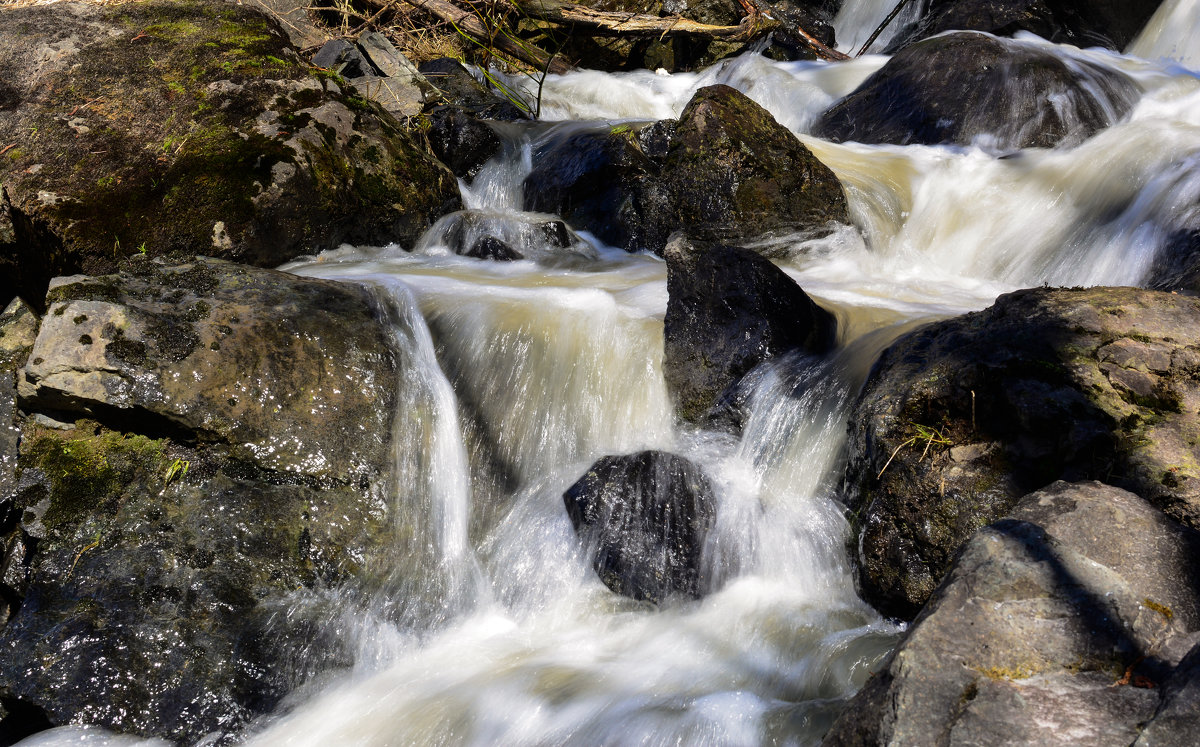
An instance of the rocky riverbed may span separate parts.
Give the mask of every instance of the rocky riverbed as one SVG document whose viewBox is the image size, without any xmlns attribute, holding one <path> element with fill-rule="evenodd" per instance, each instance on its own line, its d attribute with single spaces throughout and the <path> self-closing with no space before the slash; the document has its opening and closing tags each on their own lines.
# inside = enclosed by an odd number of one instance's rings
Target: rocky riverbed
<svg viewBox="0 0 1200 747">
<path fill-rule="evenodd" d="M 1078 203 L 1098 213 L 1060 243 L 1076 248 L 1127 213 L 1151 241 L 1131 287 L 1024 287 L 1003 275 L 1004 294 L 966 314 L 865 301 L 889 290 L 842 292 L 809 268 L 844 257 L 847 234 L 868 252 L 881 224 L 909 219 L 920 195 L 877 200 L 855 159 L 974 158 L 1038 182 L 1040 158 L 1063 158 L 1144 113 L 1153 70 L 1033 39 L 1125 50 L 1160 7 L 1158 2 L 936 0 L 895 22 L 886 59 L 836 85 L 833 59 L 839 2 L 751 3 L 770 37 L 731 37 L 749 7 L 735 3 L 595 4 L 593 11 L 688 19 L 711 29 L 657 40 L 577 32 L 560 50 L 580 67 L 684 69 L 763 54 L 823 77 L 783 104 L 732 73 L 657 75 L 692 82 L 671 114 L 570 126 L 533 121 L 568 97 L 537 85 L 537 107 L 500 71 L 482 78 L 451 58 L 410 62 L 379 32 L 334 33 L 297 5 L 151 1 L 0 6 L 0 437 L 0 745 L 67 724 L 191 745 L 274 738 L 274 725 L 318 713 L 321 687 L 422 648 L 478 602 L 553 608 L 555 588 L 625 622 L 665 619 L 700 636 L 741 614 L 756 621 L 708 649 L 760 645 L 791 664 L 755 673 L 755 648 L 700 695 L 685 684 L 649 711 L 758 714 L 753 730 L 663 731 L 588 705 L 615 726 L 490 732 L 476 724 L 426 733 L 429 742 L 593 743 L 667 734 L 698 743 L 960 744 L 1186 744 L 1200 728 L 1200 585 L 1191 566 L 1200 546 L 1200 301 L 1196 301 L 1200 207 L 1188 156 L 1172 167 L 1172 211 L 1153 214 L 1148 191 Z M 837 622 L 803 646 L 790 637 L 818 627 L 810 612 L 713 614 L 736 589 L 815 576 Z M 539 670 L 529 690 L 558 707 L 600 681 L 559 662 Z M 520 556 L 503 543 L 523 523 L 559 542 L 560 554 Z M 588 345 L 628 326 L 620 379 Z M 605 394 L 566 403 L 529 372 L 544 360 L 566 390 Z M 824 415 L 831 445 L 794 447 L 792 436 Z M 381 654 L 356 633 L 367 618 L 401 642 Z M 531 308 L 471 306 L 550 288 Z M 807 531 L 816 538 L 793 558 L 771 545 Z M 818 665 L 806 658 L 825 634 L 846 639 Z M 351 263 L 396 263 L 411 275 L 399 282 Z M 803 482 L 818 508 L 780 510 Z M 476 496 L 465 516 L 437 496 L 457 491 Z M 497 383 L 476 368 L 481 357 L 512 369 Z M 313 277 L 319 264 L 351 267 L 340 281 Z M 375 742 L 417 734 L 414 716 Z M 572 315 L 600 321 L 578 342 Z M 533 593 L 512 584 L 561 571 Z M 1160 126 L 1147 145 L 1190 137 Z M 549 408 L 576 414 L 560 425 Z"/>
</svg>

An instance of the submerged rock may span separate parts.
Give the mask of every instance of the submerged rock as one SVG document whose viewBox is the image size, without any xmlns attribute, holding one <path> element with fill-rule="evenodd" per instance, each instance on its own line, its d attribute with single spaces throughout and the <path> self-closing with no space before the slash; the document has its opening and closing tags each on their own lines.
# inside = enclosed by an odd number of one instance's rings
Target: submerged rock
<svg viewBox="0 0 1200 747">
<path fill-rule="evenodd" d="M 0 244 L 0 299 L 19 293 L 38 304 L 51 277 L 74 272 L 110 273 L 120 258 L 137 253 L 197 252 L 268 266 L 343 243 L 413 242 L 439 215 L 459 207 L 454 177 L 379 107 L 340 87 L 329 75 L 319 75 L 298 54 L 272 20 L 249 7 L 203 0 L 113 6 L 64 3 L 7 10 L 0 32 L 0 77 L 14 93 L 0 122 L 0 141 L 19 144 L 0 159 L 0 175 L 11 202 L 17 242 Z"/>
<path fill-rule="evenodd" d="M 697 597 L 705 591 L 700 570 L 705 540 L 716 516 L 710 482 L 699 467 L 684 458 L 664 452 L 646 451 L 635 454 L 601 458 L 563 494 L 565 506 L 577 533 L 595 553 L 591 563 L 602 581 L 614 592 L 640 600 L 660 602 L 675 594 Z"/>
<path fill-rule="evenodd" d="M 924 327 L 898 340 L 878 361 L 851 416 L 846 504 L 855 515 L 863 596 L 887 614 L 911 617 L 934 591 L 956 553 L 977 528 L 1003 517 L 1021 495 L 1057 479 L 1103 479 L 1136 492 L 1177 520 L 1200 528 L 1200 465 L 1195 444 L 1200 434 L 1200 386 L 1193 373 L 1200 360 L 1200 299 L 1132 288 L 1031 289 L 1001 296 L 990 309 Z"/>
<path fill-rule="evenodd" d="M 550 143 L 535 159 L 537 165 L 523 184 L 528 209 L 559 213 L 577 228 L 590 231 L 606 242 L 633 251 L 644 249 L 661 253 L 670 234 L 681 229 L 700 238 L 734 242 L 771 233 L 819 233 L 828 231 L 829 222 L 849 222 L 845 195 L 835 175 L 764 109 L 730 86 L 717 85 L 699 89 L 677 122 L 656 123 L 636 130 L 624 125 L 604 133 L 575 134 L 562 141 Z"/>
<path fill-rule="evenodd" d="M 1135 38 L 1161 4 L 1162 0 L 932 0 L 913 30 L 898 36 L 893 48 L 951 30 L 968 30 L 988 32 L 1000 36 L 1010 36 L 1020 31 L 1031 32 L 1051 41 L 1083 47 L 1104 46 L 1121 52 Z"/>
<path fill-rule="evenodd" d="M 1077 484 L 1058 483 L 1023 498 L 1006 518 L 980 530 L 963 549 L 944 581 L 883 667 L 850 702 L 823 742 L 827 745 L 904 744 L 1048 744 L 1130 745 L 1159 706 L 1159 689 L 1194 642 L 1200 629 L 1200 591 L 1195 582 L 1194 559 L 1200 550 L 1200 533 L 1180 526 L 1131 493 L 1093 482 Z M 1165 691 L 1160 726 L 1152 722 L 1143 737 L 1167 726 L 1173 706 L 1183 704 L 1174 689 Z M 1182 682 L 1195 683 L 1194 664 L 1184 663 Z"/>
<path fill-rule="evenodd" d="M 834 316 L 813 302 L 789 276 L 768 260 L 747 249 L 696 242 L 681 236 L 671 241 L 665 252 L 668 274 L 668 300 L 664 323 L 663 373 L 678 416 L 688 422 L 701 423 L 711 416 L 720 399 L 749 371 L 763 361 L 793 350 L 822 353 L 833 346 L 838 328 Z"/>
<path fill-rule="evenodd" d="M 977 141 L 994 148 L 1010 149 L 1075 145 L 1125 116 L 1140 94 L 1133 82 L 1122 75 L 1081 60 L 1070 60 L 1025 42 L 1016 42 L 974 33 L 956 33 L 920 42 L 899 52 L 855 90 L 820 116 L 813 129 L 815 135 L 839 142 L 969 145 Z"/>
<path fill-rule="evenodd" d="M 0 632 L 0 699 L 18 727 L 36 728 L 74 723 L 186 743 L 233 732 L 321 669 L 351 664 L 353 655 L 323 633 L 329 620 L 316 592 L 345 584 L 368 586 L 397 543 L 397 527 L 389 505 L 392 463 L 391 430 L 404 360 L 377 319 L 376 302 L 361 288 L 205 259 L 178 266 L 133 259 L 121 274 L 56 282 L 21 373 L 22 431 L 14 487 L 0 507 L 0 537 L 4 539 L 0 592 L 14 600 L 14 613 Z"/>
</svg>

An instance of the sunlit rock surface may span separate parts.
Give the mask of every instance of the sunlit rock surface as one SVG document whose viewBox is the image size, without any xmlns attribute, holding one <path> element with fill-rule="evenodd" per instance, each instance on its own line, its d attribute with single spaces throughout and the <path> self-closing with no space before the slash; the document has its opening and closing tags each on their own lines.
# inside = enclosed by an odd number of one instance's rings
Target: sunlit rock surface
<svg viewBox="0 0 1200 747">
<path fill-rule="evenodd" d="M 959 548 L 978 528 L 1002 517 L 1022 494 L 1057 479 L 1102 479 L 1133 490 L 1182 523 L 1200 528 L 1200 471 L 1196 446 L 1200 433 L 1200 384 L 1193 373 L 1200 362 L 1200 298 L 1128 288 L 1022 290 L 999 298 L 988 310 L 929 325 L 902 338 L 881 356 L 852 416 L 847 473 L 848 502 L 856 517 L 864 597 L 889 613 L 911 617 L 930 596 Z"/>
<path fill-rule="evenodd" d="M 19 345 L 29 358 L 21 372 L 21 438 L 13 489 L 0 506 L 5 558 L 1 591 L 13 614 L 0 634 L 0 696 L 19 725 L 80 723 L 185 742 L 234 730 L 318 671 L 353 660 L 329 627 L 334 622 L 320 595 L 383 574 L 377 560 L 391 551 L 399 524 L 392 514 L 392 428 L 404 360 L 380 320 L 381 308 L 364 288 L 199 258 L 179 266 L 134 259 L 116 276 L 64 278 L 54 284 L 34 345 Z M 2 342 L 20 344 L 21 315 L 4 323 Z M 405 416 L 420 417 L 419 402 Z"/>
<path fill-rule="evenodd" d="M 10 147 L 0 161 L 0 175 L 11 201 L 18 242 L 0 242 L 0 300 L 19 293 L 38 304 L 51 277 L 76 272 L 99 274 L 112 271 L 119 259 L 139 252 L 154 256 L 173 251 L 200 253 L 267 267 L 344 242 L 412 242 L 438 217 L 460 205 L 454 178 L 387 113 L 303 61 L 274 21 L 247 6 L 201 0 L 109 6 L 67 3 L 7 10 L 0 28 L 0 140 Z"/>
<path fill-rule="evenodd" d="M 889 659 L 849 705 L 824 741 L 828 745 L 921 744 L 1051 744 L 1130 745 L 1159 706 L 1159 689 L 1195 642 L 1200 624 L 1200 583 L 1194 567 L 1200 534 L 1178 524 L 1131 493 L 1096 482 L 1070 484 L 1061 482 L 1023 498 L 1007 517 L 979 531 L 964 548 L 945 580 Z"/>
</svg>

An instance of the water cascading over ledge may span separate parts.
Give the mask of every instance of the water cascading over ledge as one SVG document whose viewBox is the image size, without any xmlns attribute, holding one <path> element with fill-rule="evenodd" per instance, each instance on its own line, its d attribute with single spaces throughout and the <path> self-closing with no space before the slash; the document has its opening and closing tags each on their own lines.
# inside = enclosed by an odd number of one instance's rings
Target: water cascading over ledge
<svg viewBox="0 0 1200 747">
<path fill-rule="evenodd" d="M 812 744 L 898 640 L 902 628 L 878 615 L 855 593 L 851 521 L 837 499 L 851 408 L 879 352 L 914 325 L 987 307 L 1000 293 L 1035 286 L 1153 283 L 1171 243 L 1196 230 L 1196 154 L 1200 152 L 1200 83 L 1186 71 L 1098 50 L 1075 50 L 1027 38 L 1017 42 L 1073 64 L 1083 61 L 1127 79 L 1137 92 L 1129 111 L 1078 145 L 999 151 L 987 139 L 950 146 L 833 144 L 807 134 L 822 113 L 886 63 L 876 56 L 837 65 L 772 62 L 748 55 L 696 74 L 553 75 L 543 93 L 547 117 L 597 121 L 511 128 L 499 156 L 463 187 L 466 212 L 446 218 L 413 247 L 345 248 L 287 268 L 297 274 L 366 284 L 387 300 L 407 360 L 399 410 L 418 413 L 395 436 L 395 518 L 406 528 L 360 619 L 330 623 L 355 649 L 354 663 L 311 684 L 247 733 L 254 744 Z M 661 370 L 667 270 L 654 256 L 617 252 L 547 215 L 523 213 L 521 186 L 539 144 L 581 126 L 594 132 L 679 115 L 695 91 L 714 82 L 731 85 L 757 100 L 835 172 L 847 193 L 851 221 L 820 237 L 772 243 L 774 261 L 838 319 L 838 348 L 827 356 L 785 355 L 753 371 L 741 436 L 676 423 Z M 599 580 L 561 497 L 599 458 L 647 451 L 669 452 L 699 466 L 711 485 L 715 509 L 700 558 L 703 598 L 668 598 L 656 607 L 615 595 Z M 487 258 L 458 256 L 490 236 L 519 258 L 484 247 Z M 989 687 L 1007 687 L 1000 665 Z"/>
</svg>

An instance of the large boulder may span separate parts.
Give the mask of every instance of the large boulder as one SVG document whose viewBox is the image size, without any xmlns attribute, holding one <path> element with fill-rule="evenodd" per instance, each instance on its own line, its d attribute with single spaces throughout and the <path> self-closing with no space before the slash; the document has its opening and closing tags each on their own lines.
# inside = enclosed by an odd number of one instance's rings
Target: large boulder
<svg viewBox="0 0 1200 747">
<path fill-rule="evenodd" d="M 919 42 L 900 51 L 851 93 L 822 114 L 813 127 L 814 134 L 838 142 L 848 141 L 895 144 L 981 144 L 1002 149 L 1075 145 L 1123 117 L 1141 94 L 1133 82 L 1123 75 L 1082 60 L 1067 61 L 1035 45 L 973 33 L 954 33 Z"/>
<path fill-rule="evenodd" d="M 704 591 L 702 568 L 704 543 L 717 515 L 711 485 L 701 469 L 684 458 L 664 452 L 648 451 L 622 456 L 608 456 L 599 460 L 562 495 L 567 511 L 577 533 L 592 552 L 592 565 L 600 578 L 614 593 L 658 603 L 673 595 L 698 596 Z"/>
<path fill-rule="evenodd" d="M 362 322 L 371 316 L 371 306 L 360 289 L 209 259 L 198 259 L 186 265 L 162 266 L 145 259 L 116 276 L 57 278 L 47 295 L 48 308 L 29 361 L 19 374 L 18 389 L 23 408 L 90 418 L 138 432 L 183 433 L 193 440 L 223 443 L 262 468 L 344 483 L 376 478 L 379 466 L 387 461 L 386 435 L 391 424 L 392 357 L 382 327 Z M 344 382 L 363 378 L 370 372 L 362 386 L 346 386 Z"/>
<path fill-rule="evenodd" d="M 19 293 L 38 304 L 51 277 L 74 272 L 105 273 L 121 258 L 135 253 L 200 252 L 267 267 L 342 243 L 412 242 L 436 218 L 460 205 L 455 179 L 388 114 L 303 61 L 273 21 L 247 6 L 204 0 L 109 6 L 67 3 L 4 10 L 0 31 L 0 75 L 6 94 L 0 97 L 0 142 L 16 144 L 0 158 L 0 179 L 6 188 L 16 229 L 13 243 L 0 241 L 0 299 Z"/>
<path fill-rule="evenodd" d="M 411 363 L 379 320 L 382 310 L 366 289 L 200 258 L 179 266 L 133 259 L 119 275 L 56 281 L 33 345 L 16 345 L 29 358 L 19 372 L 22 417 L 15 485 L 0 504 L 0 537 L 4 539 L 0 592 L 16 598 L 15 612 L 0 632 L 0 699 L 13 732 L 75 722 L 185 743 L 234 731 L 322 668 L 352 663 L 353 653 L 322 637 L 330 613 L 319 604 L 324 589 L 372 589 L 398 543 L 391 436 L 402 370 Z M 18 344 L 21 321 L 17 319 L 0 326 Z M 419 405 L 403 417 L 423 418 Z"/>
<path fill-rule="evenodd" d="M 607 244 L 633 250 L 640 248 L 655 248 L 659 240 L 654 218 L 657 211 L 647 196 L 647 184 L 658 172 L 659 166 L 644 153 L 633 130 L 624 127 L 604 132 L 580 132 L 559 140 L 553 140 L 535 152 L 534 167 L 524 182 L 524 202 L 527 210 L 560 215 L 575 228 L 590 231 Z"/>
<path fill-rule="evenodd" d="M 821 353 L 834 346 L 837 328 L 835 317 L 812 301 L 796 282 L 766 258 L 746 249 L 693 241 L 682 235 L 671 242 L 666 250 L 668 301 L 664 321 L 664 377 L 679 418 L 700 424 L 717 415 L 715 408 L 747 372 L 764 361 L 790 351 Z"/>
<path fill-rule="evenodd" d="M 1077 484 L 1058 483 L 1022 499 L 1008 517 L 979 531 L 965 547 L 944 582 L 887 661 L 845 709 L 825 739 L 825 745 L 948 744 L 1130 745 L 1159 706 L 1160 688 L 1196 640 L 1200 624 L 1200 592 L 1195 582 L 1194 559 L 1200 550 L 1200 533 L 1179 525 L 1131 493 L 1094 482 Z M 1166 728 L 1180 689 L 1170 689 L 1159 717 Z M 1190 664 L 1182 679 L 1194 679 L 1195 665 Z"/>
<path fill-rule="evenodd" d="M 851 416 L 846 501 L 855 519 L 863 596 L 886 613 L 910 618 L 930 596 L 960 547 L 980 527 L 1001 518 L 1021 495 L 1057 479 L 1100 479 L 1133 490 L 1182 523 L 1200 528 L 1200 465 L 1196 445 L 1200 437 L 1200 383 L 1194 373 L 1200 358 L 1200 298 L 1130 288 L 1032 289 L 1001 296 L 990 309 L 926 326 L 900 339 L 881 355 Z"/>
<path fill-rule="evenodd" d="M 802 232 L 824 229 L 830 221 L 849 223 L 846 199 L 837 177 L 767 111 L 736 90 L 721 84 L 699 89 L 681 115 L 664 162 L 662 180 L 670 199 L 671 221 L 667 234 L 681 227 L 694 235 L 734 241 L 769 232 Z"/>
<path fill-rule="evenodd" d="M 1121 51 L 1134 39 L 1157 9 L 1163 0 L 932 0 L 914 28 L 907 33 L 898 35 L 893 47 L 953 30 L 983 31 L 1001 36 L 1010 36 L 1020 31 L 1031 32 L 1049 40 L 1084 47 L 1102 46 Z"/>
<path fill-rule="evenodd" d="M 828 231 L 829 222 L 849 222 L 846 198 L 837 177 L 767 111 L 730 86 L 716 85 L 698 90 L 676 123 L 665 121 L 636 130 L 623 125 L 605 133 L 572 134 L 563 142 L 551 142 L 539 154 L 538 164 L 523 183 L 527 208 L 562 214 L 575 228 L 591 231 L 607 242 L 631 251 L 643 249 L 661 253 L 670 234 L 682 228 L 697 237 L 732 242 L 773 233 L 818 233 Z"/>
</svg>

